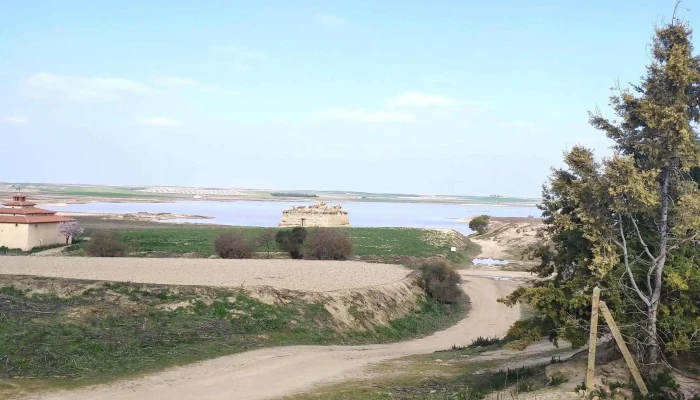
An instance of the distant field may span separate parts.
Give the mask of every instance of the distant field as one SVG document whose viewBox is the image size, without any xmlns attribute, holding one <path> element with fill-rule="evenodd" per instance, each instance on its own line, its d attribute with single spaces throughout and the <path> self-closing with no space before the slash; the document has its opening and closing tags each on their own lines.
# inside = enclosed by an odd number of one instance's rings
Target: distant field
<svg viewBox="0 0 700 400">
<path fill-rule="evenodd" d="M 213 242 L 217 236 L 224 232 L 239 231 L 250 237 L 256 237 L 266 228 L 258 227 L 228 227 L 216 225 L 183 225 L 130 221 L 104 221 L 93 218 L 78 218 L 80 223 L 85 227 L 87 235 L 97 230 L 118 229 L 132 251 L 138 253 L 158 253 L 175 254 L 198 253 L 203 256 L 214 255 Z M 338 228 L 348 233 L 353 242 L 355 255 L 360 256 L 392 257 L 407 256 L 417 257 L 446 256 L 454 257 L 456 262 L 471 257 L 478 248 L 467 239 L 459 234 L 449 234 L 432 230 L 413 228 Z M 455 254 L 450 251 L 451 246 L 458 247 L 459 251 Z M 263 247 L 258 251 L 267 251 Z"/>
<path fill-rule="evenodd" d="M 362 202 L 392 202 L 466 204 L 487 204 L 530 205 L 538 203 L 540 199 L 517 198 L 513 197 L 425 195 L 409 194 L 356 192 L 350 191 L 286 190 L 282 191 L 274 190 L 217 188 L 171 187 L 145 187 L 111 186 L 29 183 L 6 183 L 0 182 L 0 196 L 9 197 L 17 189 L 12 185 L 17 184 L 32 197 L 50 198 L 54 197 L 62 200 L 81 201 L 92 201 L 106 199 L 126 199 L 164 201 L 191 200 L 194 195 L 200 195 L 208 200 L 278 200 L 299 198 L 300 194 L 304 197 L 316 198 L 320 200 L 335 201 L 340 200 Z"/>
</svg>

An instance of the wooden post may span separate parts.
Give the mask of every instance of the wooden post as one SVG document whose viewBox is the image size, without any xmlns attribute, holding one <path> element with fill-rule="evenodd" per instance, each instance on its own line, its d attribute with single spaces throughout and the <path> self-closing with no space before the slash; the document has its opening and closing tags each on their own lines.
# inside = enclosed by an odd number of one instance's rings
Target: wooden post
<svg viewBox="0 0 700 400">
<path fill-rule="evenodd" d="M 646 386 L 630 352 L 626 344 L 623 339 L 622 335 L 609 310 L 604 302 L 600 302 L 599 306 L 602 313 L 621 351 L 625 361 L 641 393 L 646 396 L 649 392 Z"/>
<path fill-rule="evenodd" d="M 593 289 L 592 302 L 592 308 L 590 330 L 589 340 L 588 363 L 585 382 L 587 391 L 593 390 L 594 385 L 595 363 L 597 342 L 597 338 L 599 314 L 600 290 L 599 286 Z"/>
</svg>

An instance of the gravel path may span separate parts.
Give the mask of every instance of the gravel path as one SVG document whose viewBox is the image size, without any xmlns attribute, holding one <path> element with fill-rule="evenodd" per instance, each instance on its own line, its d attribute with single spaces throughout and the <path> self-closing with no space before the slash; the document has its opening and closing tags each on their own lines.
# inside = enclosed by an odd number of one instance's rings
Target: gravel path
<svg viewBox="0 0 700 400">
<path fill-rule="evenodd" d="M 266 259 L 244 260 L 198 259 L 173 258 L 169 259 L 127 258 L 43 257 L 5 256 L 0 258 L 0 274 L 17 274 L 95 280 L 126 281 L 144 283 L 187 285 L 231 286 L 250 286 L 267 285 L 282 288 L 306 291 L 330 291 L 366 287 L 399 281 L 407 276 L 408 270 L 395 265 L 346 261 L 322 261 Z"/>
</svg>

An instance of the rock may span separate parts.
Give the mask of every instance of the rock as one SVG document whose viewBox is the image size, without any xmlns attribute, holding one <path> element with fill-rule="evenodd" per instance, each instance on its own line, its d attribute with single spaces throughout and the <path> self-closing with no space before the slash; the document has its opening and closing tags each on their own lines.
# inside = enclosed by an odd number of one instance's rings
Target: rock
<svg viewBox="0 0 700 400">
<path fill-rule="evenodd" d="M 634 396 L 632 390 L 626 387 L 618 387 L 613 391 L 612 395 L 614 399 L 633 399 Z"/>
</svg>

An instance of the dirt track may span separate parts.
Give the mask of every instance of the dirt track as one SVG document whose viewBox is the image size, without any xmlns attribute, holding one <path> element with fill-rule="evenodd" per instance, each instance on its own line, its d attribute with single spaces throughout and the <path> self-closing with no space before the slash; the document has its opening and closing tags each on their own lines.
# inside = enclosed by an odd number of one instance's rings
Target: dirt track
<svg viewBox="0 0 700 400">
<path fill-rule="evenodd" d="M 384 284 L 399 281 L 407 276 L 408 271 L 401 267 L 394 265 L 347 261 L 341 262 L 333 261 L 285 260 L 274 259 L 268 260 L 235 260 L 174 258 L 170 259 L 62 257 L 34 257 L 6 256 L 0 258 L 0 274 L 18 274 L 80 279 L 122 281 L 182 285 L 233 286 L 245 285 L 250 286 L 267 285 L 282 288 L 305 291 L 330 291 L 359 288 Z"/>
<path fill-rule="evenodd" d="M 349 378 L 362 372 L 363 367 L 376 362 L 408 355 L 426 353 L 448 348 L 454 344 L 460 345 L 467 344 L 476 337 L 502 335 L 519 316 L 519 308 L 508 308 L 496 302 L 496 298 L 506 295 L 516 286 L 516 282 L 480 277 L 478 274 L 493 275 L 493 271 L 471 271 L 463 273 L 465 280 L 463 287 L 471 299 L 472 307 L 468 317 L 453 327 L 425 338 L 394 344 L 358 346 L 298 346 L 271 348 L 223 357 L 165 371 L 132 380 L 73 391 L 39 395 L 30 399 L 55 400 L 73 399 L 78 400 L 170 400 L 181 399 L 222 400 L 243 399 L 248 400 L 276 398 L 305 390 L 315 385 Z M 506 276 L 513 278 L 530 276 L 524 273 L 510 272 Z"/>
</svg>

